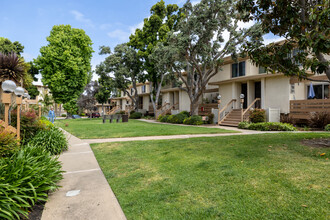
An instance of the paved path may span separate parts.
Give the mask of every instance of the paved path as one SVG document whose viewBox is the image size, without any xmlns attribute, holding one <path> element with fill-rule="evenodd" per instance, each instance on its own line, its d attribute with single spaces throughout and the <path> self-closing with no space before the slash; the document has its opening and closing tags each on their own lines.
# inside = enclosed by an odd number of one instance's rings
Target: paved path
<svg viewBox="0 0 330 220">
<path fill-rule="evenodd" d="M 45 206 L 42 216 L 42 220 L 113 220 L 117 220 L 126 219 L 126 218 L 115 196 L 102 172 L 90 147 L 89 144 L 70 134 L 65 132 L 69 142 L 69 150 L 60 155 L 59 159 L 62 163 L 62 169 L 67 172 L 63 174 L 64 178 L 59 184 L 63 187 L 50 195 L 49 199 Z"/>
</svg>

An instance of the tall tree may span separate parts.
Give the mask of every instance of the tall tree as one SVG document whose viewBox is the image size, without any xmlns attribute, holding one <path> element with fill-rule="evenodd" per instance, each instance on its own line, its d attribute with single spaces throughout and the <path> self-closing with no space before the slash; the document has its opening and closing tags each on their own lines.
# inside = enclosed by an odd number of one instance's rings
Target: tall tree
<svg viewBox="0 0 330 220">
<path fill-rule="evenodd" d="M 266 46 L 262 44 L 258 45 L 245 44 L 245 48 L 249 55 L 256 64 L 263 66 L 270 72 L 281 72 L 288 76 L 296 76 L 302 79 L 310 79 L 310 71 L 313 73 L 325 73 L 330 82 L 330 61 L 325 57 L 330 55 L 330 25 L 329 21 L 330 7 L 330 0 L 298 0 L 294 1 L 280 0 L 239 0 L 238 8 L 243 16 L 240 18 L 245 21 L 253 20 L 261 22 L 264 32 L 283 37 L 287 40 L 281 44 L 272 44 Z"/>
<path fill-rule="evenodd" d="M 17 41 L 13 42 L 12 43 L 9 39 L 2 37 L 0 37 L 0 52 L 5 53 L 3 54 L 15 53 L 19 56 L 21 56 L 21 53 L 23 53 L 24 47 L 22 44 Z"/>
<path fill-rule="evenodd" d="M 161 43 L 157 45 L 155 52 L 151 56 L 160 69 L 164 69 L 169 68 L 182 81 L 183 85 L 181 89 L 187 92 L 191 103 L 190 110 L 192 115 L 198 114 L 198 103 L 208 84 L 209 80 L 219 72 L 224 64 L 224 57 L 231 54 L 234 59 L 237 59 L 240 52 L 239 45 L 250 40 L 256 44 L 262 35 L 259 25 L 255 25 L 249 28 L 238 28 L 238 13 L 235 9 L 234 1 L 228 0 L 202 0 L 200 3 L 193 6 L 189 0 L 183 7 L 183 11 L 185 18 L 180 21 L 178 25 L 171 33 L 168 39 L 167 46 Z M 229 39 L 224 39 L 224 33 L 229 32 Z"/>
<path fill-rule="evenodd" d="M 35 62 L 40 70 L 43 84 L 48 86 L 52 94 L 54 101 L 59 104 L 68 104 L 64 105 L 64 109 L 70 111 L 74 109 L 73 104 L 82 92 L 87 83 L 88 77 L 88 73 L 91 68 L 90 64 L 93 50 L 92 47 L 92 42 L 88 35 L 81 29 L 71 28 L 71 25 L 55 25 L 52 29 L 48 38 L 47 36 L 48 46 L 43 46 L 40 50 L 41 55 L 40 55 Z"/>
<path fill-rule="evenodd" d="M 113 53 L 112 53 L 106 58 L 104 62 L 97 66 L 97 73 L 114 73 L 114 83 L 116 88 L 124 92 L 132 101 L 135 110 L 139 105 L 139 98 L 137 88 L 137 83 L 144 81 L 144 75 L 142 71 L 142 63 L 135 50 L 124 43 L 116 46 Z M 107 54 L 111 50 L 105 50 L 106 47 L 101 48 L 101 53 L 104 53 L 104 50 Z M 132 87 L 133 91 L 132 92 L 128 89 Z"/>
<path fill-rule="evenodd" d="M 109 99 L 114 92 L 115 91 L 115 87 L 114 80 L 109 76 L 109 72 L 106 71 L 106 68 L 104 63 L 100 63 L 102 64 L 97 65 L 95 72 L 99 77 L 98 81 L 99 85 L 99 87 L 98 91 L 95 95 L 97 102 L 102 104 L 102 110 L 103 114 L 105 113 L 104 106 L 104 104 L 108 102 Z"/>
<path fill-rule="evenodd" d="M 144 19 L 144 24 L 142 29 L 136 29 L 135 33 L 130 36 L 130 40 L 129 45 L 138 51 L 138 54 L 143 63 L 144 70 L 147 72 L 146 77 L 150 84 L 150 96 L 153 106 L 154 112 L 156 112 L 159 99 L 160 93 L 164 78 L 164 72 L 157 72 L 155 65 L 149 58 L 158 42 L 166 42 L 167 33 L 173 29 L 181 18 L 181 14 L 178 6 L 174 4 L 170 4 L 166 6 L 164 1 L 162 0 L 152 6 L 150 11 L 152 15 L 148 18 Z"/>
<path fill-rule="evenodd" d="M 95 96 L 98 92 L 98 90 L 99 86 L 97 81 L 92 81 L 86 85 L 84 91 L 80 96 L 77 103 L 78 103 L 78 105 L 81 109 L 85 109 L 89 111 L 90 111 L 91 115 L 93 110 L 94 111 L 95 110 L 96 100 Z"/>
</svg>

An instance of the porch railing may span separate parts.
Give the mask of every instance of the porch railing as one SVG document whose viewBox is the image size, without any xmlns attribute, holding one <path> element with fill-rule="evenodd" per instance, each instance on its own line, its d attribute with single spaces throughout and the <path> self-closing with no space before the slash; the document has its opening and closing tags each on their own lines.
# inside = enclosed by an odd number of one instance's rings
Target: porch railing
<svg viewBox="0 0 330 220">
<path fill-rule="evenodd" d="M 330 113 L 330 99 L 312 99 L 310 100 L 291 100 L 290 103 L 290 116 L 295 119 L 303 119 L 307 120 L 311 118 L 311 114 L 316 113 L 326 112 Z"/>
<path fill-rule="evenodd" d="M 211 113 L 212 111 L 212 109 L 216 109 L 218 108 L 218 104 L 216 103 L 211 103 L 207 104 L 199 104 L 198 109 L 198 115 L 207 115 Z"/>
<path fill-rule="evenodd" d="M 226 120 L 225 119 L 234 108 L 234 105 L 237 100 L 235 99 L 233 99 L 225 105 L 220 111 L 219 109 L 218 116 L 218 124 L 220 125 L 222 121 Z M 230 108 L 230 109 L 227 108 L 231 107 Z"/>
</svg>

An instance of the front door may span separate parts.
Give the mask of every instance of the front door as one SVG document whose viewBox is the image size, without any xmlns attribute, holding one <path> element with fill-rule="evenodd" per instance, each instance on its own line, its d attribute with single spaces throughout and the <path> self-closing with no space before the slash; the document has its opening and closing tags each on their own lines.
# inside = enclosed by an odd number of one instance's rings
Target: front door
<svg viewBox="0 0 330 220">
<path fill-rule="evenodd" d="M 143 97 L 140 96 L 139 99 L 139 104 L 138 109 L 143 109 Z"/>
<path fill-rule="evenodd" d="M 243 108 L 246 109 L 247 107 L 247 103 L 248 105 L 247 100 L 247 85 L 248 84 L 244 83 L 242 84 L 241 85 L 241 94 L 244 94 L 244 99 Z"/>
<path fill-rule="evenodd" d="M 255 82 L 255 99 L 258 98 L 262 99 L 261 98 L 261 82 Z M 261 108 L 261 101 L 258 101 L 257 103 L 256 101 L 255 108 Z"/>
</svg>

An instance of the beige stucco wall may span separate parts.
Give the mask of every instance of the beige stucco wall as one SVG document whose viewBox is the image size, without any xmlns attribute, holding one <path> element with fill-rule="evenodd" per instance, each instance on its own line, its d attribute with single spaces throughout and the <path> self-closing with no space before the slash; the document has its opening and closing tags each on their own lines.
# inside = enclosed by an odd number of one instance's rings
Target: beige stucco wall
<svg viewBox="0 0 330 220">
<path fill-rule="evenodd" d="M 293 84 L 295 85 L 295 92 L 291 94 L 290 95 L 290 100 L 304 100 L 308 98 L 306 96 L 307 92 L 307 85 L 305 83 L 299 82 L 301 83 L 297 83 Z"/>
<path fill-rule="evenodd" d="M 182 111 L 190 111 L 190 100 L 188 94 L 187 95 L 186 91 L 180 91 L 179 94 L 179 110 Z"/>
<path fill-rule="evenodd" d="M 290 88 L 289 77 L 280 76 L 282 77 L 277 77 L 265 78 L 265 87 L 264 102 L 265 106 L 264 107 L 265 109 L 270 108 L 279 108 L 281 111 L 281 113 L 289 113 L 289 100 Z"/>
<path fill-rule="evenodd" d="M 149 104 L 150 99 L 148 95 L 144 96 L 143 97 L 143 109 L 147 110 L 148 112 L 149 108 L 149 106 L 150 102 Z"/>
</svg>

